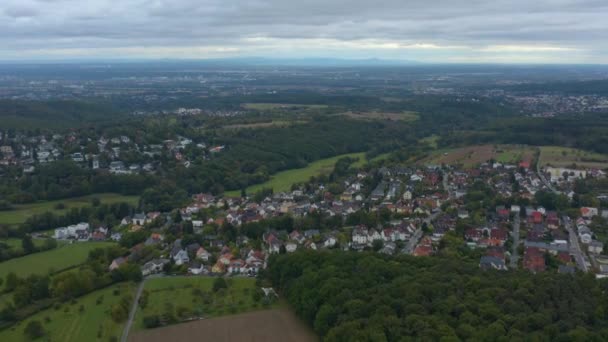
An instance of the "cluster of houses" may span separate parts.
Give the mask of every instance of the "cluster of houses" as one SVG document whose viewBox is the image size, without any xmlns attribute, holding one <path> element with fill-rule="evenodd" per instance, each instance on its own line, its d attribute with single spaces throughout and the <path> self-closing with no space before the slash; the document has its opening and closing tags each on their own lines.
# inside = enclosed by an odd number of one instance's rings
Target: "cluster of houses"
<svg viewBox="0 0 608 342">
<path fill-rule="evenodd" d="M 112 137 L 101 136 L 95 138 L 83 135 L 76 130 L 66 134 L 40 135 L 28 136 L 21 133 L 11 135 L 0 131 L 0 166 L 16 165 L 21 166 L 24 173 L 34 173 L 36 165 L 48 163 L 60 160 L 71 160 L 80 165 L 95 170 L 104 170 L 117 175 L 141 173 L 154 173 L 158 167 L 157 157 L 166 154 L 188 167 L 191 163 L 185 155 L 183 151 L 191 145 L 204 153 L 197 153 L 206 157 L 208 153 L 217 153 L 222 151 L 226 146 L 208 146 L 202 142 L 196 143 L 190 138 L 179 136 L 172 140 L 166 140 L 161 144 L 154 144 L 136 143 L 128 135 L 120 135 Z M 132 162 L 128 163 L 124 157 L 126 154 L 131 158 L 135 155 L 139 156 L 140 162 Z"/>
</svg>

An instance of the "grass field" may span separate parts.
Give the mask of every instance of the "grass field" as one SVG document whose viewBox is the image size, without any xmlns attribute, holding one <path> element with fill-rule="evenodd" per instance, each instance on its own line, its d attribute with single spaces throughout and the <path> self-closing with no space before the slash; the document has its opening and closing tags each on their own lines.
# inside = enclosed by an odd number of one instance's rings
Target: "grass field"
<svg viewBox="0 0 608 342">
<path fill-rule="evenodd" d="M 139 197 L 137 196 L 126 196 L 118 194 L 108 193 L 104 193 L 102 194 L 98 194 L 74 198 L 42 202 L 20 205 L 16 205 L 15 209 L 7 211 L 0 211 L 0 224 L 13 225 L 21 224 L 29 217 L 36 214 L 41 214 L 50 211 L 60 214 L 63 213 L 72 208 L 79 207 L 83 207 L 91 204 L 92 198 L 99 198 L 102 203 L 110 204 L 114 203 L 125 202 L 135 205 L 138 203 Z M 66 208 L 61 210 L 54 209 L 59 202 L 65 204 Z"/>
<path fill-rule="evenodd" d="M 213 317 L 250 311 L 263 308 L 260 304 L 255 303 L 252 296 L 255 289 L 255 279 L 238 277 L 225 279 L 229 284 L 228 289 L 223 294 L 213 293 L 212 288 L 215 277 L 172 277 L 168 278 L 157 278 L 148 280 L 145 285 L 145 290 L 149 292 L 148 303 L 144 309 L 139 308 L 135 318 L 134 330 L 144 330 L 143 317 L 150 315 L 164 315 L 169 305 L 174 312 L 187 309 L 188 317 L 196 316 Z M 205 295 L 195 293 L 195 289 L 199 290 Z"/>
<path fill-rule="evenodd" d="M 428 157 L 421 161 L 425 164 L 442 164 L 461 165 L 466 168 L 469 168 L 492 159 L 502 163 L 515 164 L 522 160 L 533 160 L 537 148 L 527 146 L 511 145 L 480 145 L 451 149 L 442 149 L 438 150 Z"/>
<path fill-rule="evenodd" d="M 572 148 L 552 146 L 542 146 L 540 149 L 540 159 L 539 161 L 541 166 L 550 165 L 556 167 L 568 167 L 575 164 L 579 167 L 592 168 L 598 168 L 603 169 L 608 168 L 608 156 L 601 154 Z"/>
<path fill-rule="evenodd" d="M 112 306 L 120 301 L 123 296 L 133 296 L 134 286 L 130 284 L 122 283 L 91 293 L 76 300 L 75 304 L 65 302 L 59 309 L 51 308 L 38 313 L 8 329 L 0 331 L 0 341 L 28 341 L 23 332 L 26 325 L 31 321 L 36 320 L 41 322 L 47 335 L 39 340 L 44 341 L 78 342 L 83 341 L 109 341 L 113 335 L 119 340 L 125 323 L 116 323 L 112 320 L 110 311 Z M 102 296 L 104 297 L 100 305 L 95 302 Z M 113 295 L 114 290 L 120 290 L 120 295 Z M 85 311 L 79 311 L 81 304 Z M 47 322 L 47 317 L 51 320 Z"/>
<path fill-rule="evenodd" d="M 400 112 L 385 112 L 371 111 L 369 112 L 348 112 L 344 113 L 347 117 L 359 120 L 379 120 L 398 121 L 402 121 L 409 122 L 418 120 L 419 114 L 415 112 L 408 111 Z"/>
<path fill-rule="evenodd" d="M 307 110 L 312 109 L 325 109 L 329 107 L 326 105 L 312 104 L 314 105 L 299 104 L 277 103 L 245 103 L 241 106 L 247 109 L 260 110 L 269 110 L 284 109 L 288 109 L 292 110 L 299 109 Z"/>
<path fill-rule="evenodd" d="M 11 272 L 15 272 L 20 277 L 25 277 L 32 274 L 46 274 L 53 271 L 57 271 L 82 264 L 87 258 L 89 251 L 99 247 L 110 246 L 112 242 L 84 242 L 66 245 L 49 251 L 36 253 L 13 259 L 0 263 L 0 278 L 5 279 L 6 275 Z"/>
<path fill-rule="evenodd" d="M 420 142 L 428 144 L 431 148 L 436 149 L 438 148 L 438 142 L 440 138 L 438 135 L 433 135 L 420 139 Z"/>
<path fill-rule="evenodd" d="M 304 120 L 271 120 L 273 121 L 265 122 L 247 123 L 226 125 L 221 127 L 223 129 L 235 129 L 233 130 L 242 129 L 254 129 L 258 128 L 279 127 L 286 127 L 294 125 L 308 123 Z"/>
<path fill-rule="evenodd" d="M 367 162 L 365 158 L 365 153 L 353 153 L 349 154 L 344 154 L 329 158 L 318 160 L 309 164 L 308 166 L 304 168 L 288 170 L 280 172 L 272 176 L 270 180 L 266 182 L 248 187 L 246 191 L 249 196 L 265 188 L 272 188 L 274 192 L 289 191 L 294 183 L 306 182 L 313 176 L 330 173 L 338 160 L 345 157 L 358 158 L 359 160 L 353 164 L 353 167 L 361 167 Z M 225 192 L 225 196 L 240 196 L 240 190 Z"/>
<path fill-rule="evenodd" d="M 203 341 L 232 342 L 251 341 L 281 342 L 285 341 L 298 342 L 313 342 L 319 340 L 292 312 L 285 308 L 278 309 L 264 310 L 216 318 L 195 321 L 182 324 L 138 332 L 130 336 L 129 340 L 133 342 L 163 342 L 170 341 L 174 342 L 191 341 L 199 339 Z"/>
</svg>

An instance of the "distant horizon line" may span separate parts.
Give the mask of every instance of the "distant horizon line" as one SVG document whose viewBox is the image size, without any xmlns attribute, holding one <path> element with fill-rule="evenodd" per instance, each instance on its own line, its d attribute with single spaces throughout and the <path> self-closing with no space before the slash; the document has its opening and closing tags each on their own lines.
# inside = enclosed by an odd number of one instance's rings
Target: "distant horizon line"
<svg viewBox="0 0 608 342">
<path fill-rule="evenodd" d="M 355 66 L 420 66 L 443 65 L 493 65 L 516 66 L 608 66 L 608 63 L 562 63 L 540 62 L 482 62 L 478 61 L 466 62 L 462 61 L 454 62 L 447 61 L 443 62 L 405 59 L 387 59 L 376 57 L 359 58 L 339 57 L 274 57 L 244 56 L 241 57 L 184 58 L 174 57 L 105 57 L 43 58 L 21 59 L 0 59 L 0 65 L 33 64 L 57 64 L 88 63 L 135 63 L 158 62 L 191 62 L 206 63 L 213 62 L 217 63 L 230 62 L 234 64 L 251 65 L 270 66 L 320 66 L 332 64 L 336 64 L 332 66 L 348 65 Z"/>
</svg>

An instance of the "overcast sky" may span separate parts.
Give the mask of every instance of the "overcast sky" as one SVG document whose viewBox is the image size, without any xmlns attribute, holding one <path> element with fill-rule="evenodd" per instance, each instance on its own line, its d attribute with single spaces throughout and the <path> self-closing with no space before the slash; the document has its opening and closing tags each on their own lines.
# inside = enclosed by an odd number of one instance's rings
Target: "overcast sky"
<svg viewBox="0 0 608 342">
<path fill-rule="evenodd" d="M 81 58 L 206 58 L 255 56 L 288 58 L 316 57 L 407 59 L 430 62 L 570 63 L 608 63 L 608 0 L 205 0 L 0 0 L 0 59 Z"/>
</svg>

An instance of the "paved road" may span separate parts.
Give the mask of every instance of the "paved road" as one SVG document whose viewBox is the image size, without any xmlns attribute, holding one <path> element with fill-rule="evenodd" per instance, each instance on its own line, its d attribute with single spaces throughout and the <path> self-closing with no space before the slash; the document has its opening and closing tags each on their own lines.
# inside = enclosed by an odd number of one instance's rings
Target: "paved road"
<svg viewBox="0 0 608 342">
<path fill-rule="evenodd" d="M 570 219 L 565 214 L 562 218 L 563 221 L 569 234 L 569 238 L 570 252 L 574 257 L 578 268 L 584 272 L 588 271 L 587 261 L 586 263 L 585 257 L 580 247 L 577 235 L 575 231 L 572 223 Z"/>
<path fill-rule="evenodd" d="M 542 182 L 544 183 L 547 188 L 556 194 L 561 194 L 561 192 L 556 189 L 546 178 L 544 174 L 543 174 L 540 169 L 540 165 L 537 161 L 536 167 L 537 171 L 537 174 Z"/>
<path fill-rule="evenodd" d="M 121 342 L 127 342 L 128 335 L 134 319 L 138 306 L 139 300 L 143 291 L 145 282 L 145 278 L 139 285 L 136 295 L 129 314 L 128 320 L 123 331 L 121 338 Z"/>
<path fill-rule="evenodd" d="M 515 213 L 513 225 L 513 249 L 510 261 L 510 267 L 515 270 L 518 266 L 518 261 L 519 259 L 518 252 L 520 233 L 520 217 L 519 213 Z"/>
</svg>

